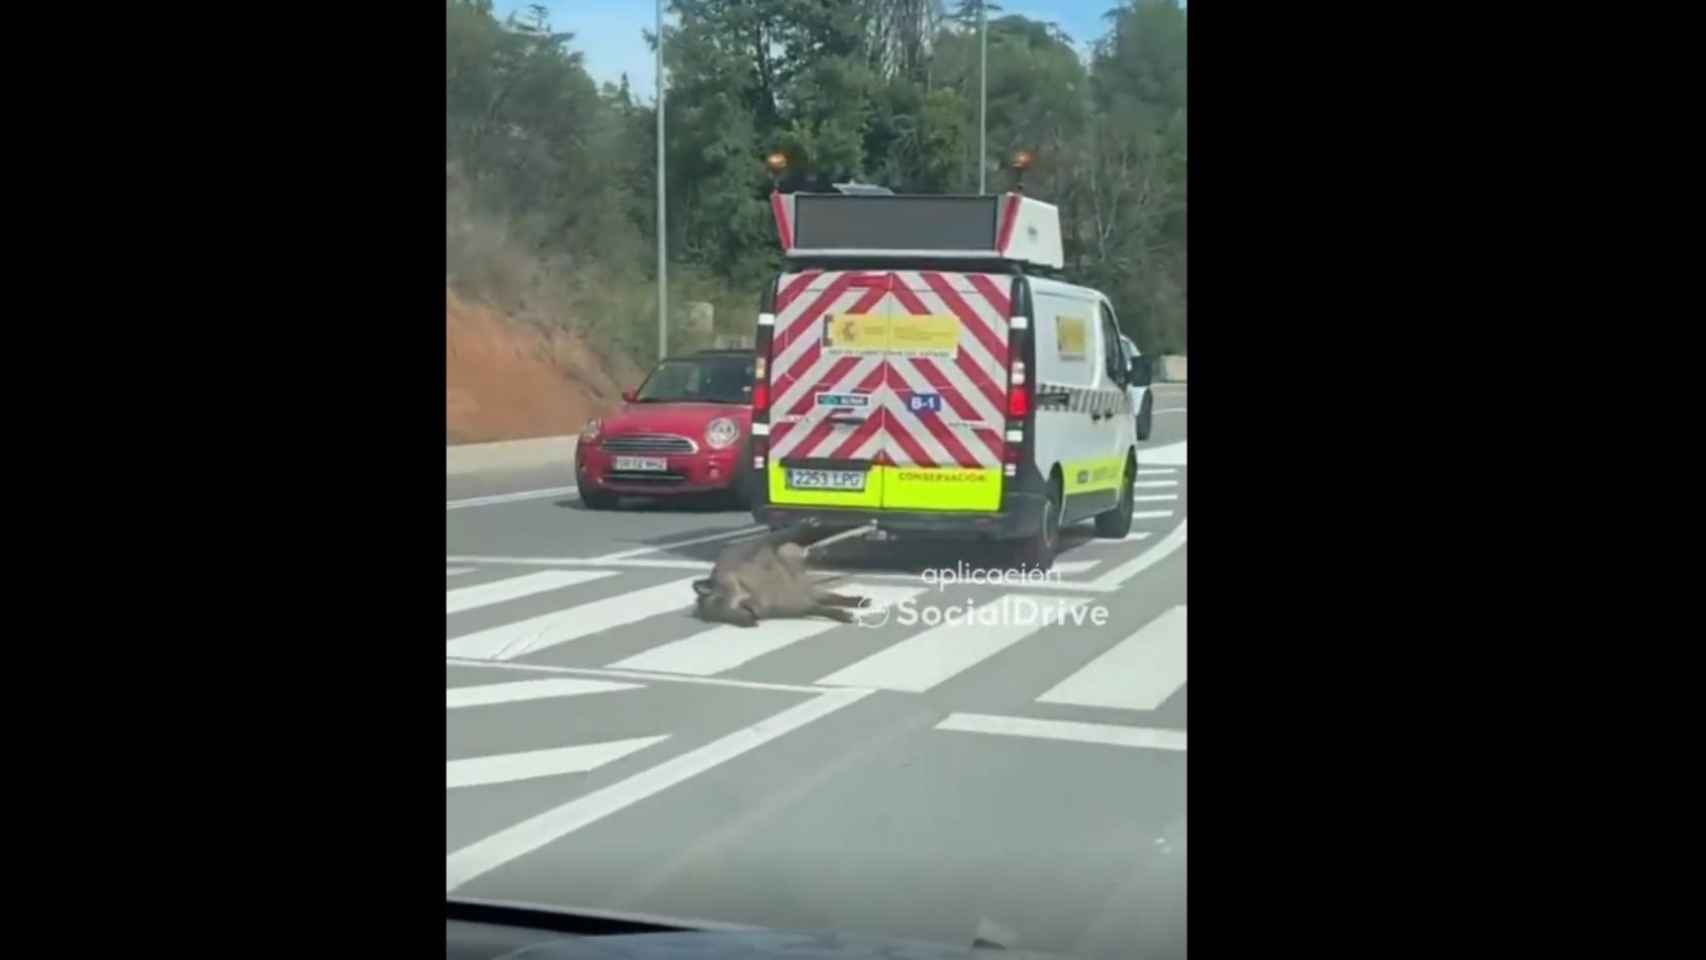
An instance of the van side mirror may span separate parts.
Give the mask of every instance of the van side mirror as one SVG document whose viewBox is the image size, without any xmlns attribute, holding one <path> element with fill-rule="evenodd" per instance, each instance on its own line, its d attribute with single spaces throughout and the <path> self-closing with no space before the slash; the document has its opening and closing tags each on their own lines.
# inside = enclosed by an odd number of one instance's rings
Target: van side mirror
<svg viewBox="0 0 1706 960">
<path fill-rule="evenodd" d="M 1133 358 L 1128 379 L 1129 384 L 1133 386 L 1146 387 L 1151 386 L 1153 370 L 1151 357 L 1144 355 Z"/>
<path fill-rule="evenodd" d="M 635 403 L 636 391 L 632 389 L 627 389 L 622 391 L 621 396 L 624 401 L 630 403 Z"/>
</svg>

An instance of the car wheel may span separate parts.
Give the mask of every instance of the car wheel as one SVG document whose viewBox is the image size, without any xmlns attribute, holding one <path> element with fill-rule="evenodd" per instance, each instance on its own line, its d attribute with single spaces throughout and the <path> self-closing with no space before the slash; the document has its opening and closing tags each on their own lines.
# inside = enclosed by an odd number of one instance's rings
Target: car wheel
<svg viewBox="0 0 1706 960">
<path fill-rule="evenodd" d="M 1133 485 L 1135 481 L 1133 461 L 1128 460 L 1123 474 L 1122 487 L 1116 507 L 1095 517 L 1095 528 L 1097 536 L 1107 539 L 1122 539 L 1129 533 L 1132 523 L 1134 504 L 1134 496 Z"/>
<path fill-rule="evenodd" d="M 1020 565 L 1027 568 L 1047 571 L 1052 568 L 1060 534 L 1060 524 L 1063 508 L 1062 479 L 1056 472 L 1050 478 L 1045 491 L 1041 522 L 1036 533 L 1020 542 L 1017 552 L 1017 559 Z"/>
<path fill-rule="evenodd" d="M 1142 410 L 1138 417 L 1137 430 L 1137 438 L 1141 441 L 1147 441 L 1152 431 L 1152 395 L 1146 392 L 1143 403 Z"/>
<path fill-rule="evenodd" d="M 734 506 L 748 510 L 754 502 L 754 488 L 758 475 L 752 466 L 752 455 L 750 439 L 742 447 L 740 463 L 730 484 L 729 499 Z"/>
<path fill-rule="evenodd" d="M 593 510 L 608 510 L 616 508 L 619 499 L 617 495 L 604 491 L 597 491 L 581 490 L 580 499 L 587 508 Z"/>
</svg>

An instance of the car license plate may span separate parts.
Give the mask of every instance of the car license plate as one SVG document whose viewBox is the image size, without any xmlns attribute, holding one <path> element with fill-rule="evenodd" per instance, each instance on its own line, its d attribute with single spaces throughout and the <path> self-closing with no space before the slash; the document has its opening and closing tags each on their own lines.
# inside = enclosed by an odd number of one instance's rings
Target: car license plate
<svg viewBox="0 0 1706 960">
<path fill-rule="evenodd" d="M 834 490 L 863 491 L 865 487 L 865 472 L 852 470 L 790 469 L 787 472 L 787 486 L 792 489 L 813 490 L 819 489 Z"/>
<path fill-rule="evenodd" d="M 616 456 L 614 463 L 614 468 L 619 471 L 667 471 L 667 459 L 662 457 Z"/>
</svg>

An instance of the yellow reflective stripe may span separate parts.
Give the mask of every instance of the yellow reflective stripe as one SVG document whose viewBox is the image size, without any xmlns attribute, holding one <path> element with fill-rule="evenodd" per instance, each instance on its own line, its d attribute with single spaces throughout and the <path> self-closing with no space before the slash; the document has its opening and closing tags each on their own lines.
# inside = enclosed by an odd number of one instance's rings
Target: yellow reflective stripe
<svg viewBox="0 0 1706 960">
<path fill-rule="evenodd" d="M 879 468 L 883 474 L 883 508 L 900 510 L 995 511 L 1001 507 L 1002 473 L 1001 467 L 979 468 L 924 468 L 912 466 L 890 466 Z"/>
<path fill-rule="evenodd" d="M 1069 495 L 1111 489 L 1118 490 L 1123 473 L 1124 456 L 1117 456 L 1065 462 L 1061 464 L 1064 494 Z"/>
<path fill-rule="evenodd" d="M 854 491 L 789 489 L 783 466 L 772 461 L 767 470 L 770 502 L 779 506 L 817 506 L 899 510 L 995 511 L 1000 509 L 1003 478 L 1001 468 L 933 468 L 885 466 L 872 467 L 867 476 L 865 491 Z"/>
</svg>

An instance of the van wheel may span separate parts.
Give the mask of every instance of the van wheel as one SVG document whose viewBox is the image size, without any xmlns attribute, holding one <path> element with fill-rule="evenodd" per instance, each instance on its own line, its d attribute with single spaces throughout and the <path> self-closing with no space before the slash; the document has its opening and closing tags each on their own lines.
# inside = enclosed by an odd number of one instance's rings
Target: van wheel
<svg viewBox="0 0 1706 960">
<path fill-rule="evenodd" d="M 593 510 L 610 510 L 616 508 L 618 501 L 617 495 L 602 491 L 593 491 L 581 490 L 580 499 L 587 508 Z"/>
<path fill-rule="evenodd" d="M 1018 563 L 1023 567 L 1045 571 L 1052 568 L 1059 539 L 1062 508 L 1061 477 L 1055 473 L 1049 480 L 1042 509 L 1042 521 L 1037 532 L 1030 537 L 1020 542 L 1017 552 Z"/>
<path fill-rule="evenodd" d="M 1121 493 L 1116 508 L 1095 516 L 1095 530 L 1099 537 L 1110 539 L 1122 539 L 1129 533 L 1132 523 L 1134 504 L 1134 496 L 1133 485 L 1135 481 L 1133 462 L 1128 460 L 1123 476 Z"/>
</svg>

